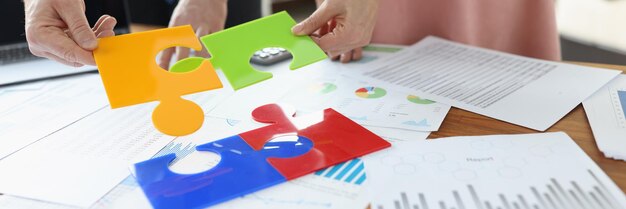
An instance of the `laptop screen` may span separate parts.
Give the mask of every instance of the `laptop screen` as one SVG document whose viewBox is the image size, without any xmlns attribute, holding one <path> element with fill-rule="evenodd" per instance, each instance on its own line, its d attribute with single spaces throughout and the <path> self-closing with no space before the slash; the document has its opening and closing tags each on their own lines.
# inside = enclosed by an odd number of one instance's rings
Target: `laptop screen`
<svg viewBox="0 0 626 209">
<path fill-rule="evenodd" d="M 0 45 L 12 44 L 26 41 L 24 30 L 24 6 L 21 0 L 0 0 L 0 16 L 3 21 L 3 29 L 1 34 L 0 32 Z M 117 19 L 116 34 L 128 33 L 129 31 L 127 12 L 126 6 L 124 0 L 85 0 L 86 8 L 86 15 L 91 26 L 93 26 L 100 16 L 106 14 L 113 16 Z"/>
</svg>

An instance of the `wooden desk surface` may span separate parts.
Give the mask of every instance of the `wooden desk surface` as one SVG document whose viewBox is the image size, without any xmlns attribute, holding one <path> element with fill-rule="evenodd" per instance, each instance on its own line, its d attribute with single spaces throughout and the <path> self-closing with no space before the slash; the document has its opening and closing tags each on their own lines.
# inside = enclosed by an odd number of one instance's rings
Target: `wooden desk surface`
<svg viewBox="0 0 626 209">
<path fill-rule="evenodd" d="M 609 159 L 604 157 L 597 147 L 588 121 L 582 105 L 579 105 L 546 132 L 553 132 L 562 131 L 568 134 L 608 175 L 620 188 L 620 189 L 626 193 L 626 162 Z M 497 120 L 456 108 L 453 107 L 448 114 L 442 124 L 439 131 L 430 134 L 429 139 L 434 139 L 442 137 L 459 136 L 492 135 L 495 134 L 510 134 L 535 133 L 539 132 L 530 129 Z M 626 71 L 626 66 L 606 65 L 602 64 L 580 63 L 573 63 L 575 64 Z M 131 31 L 135 32 L 162 28 L 162 26 L 131 24 Z"/>
<path fill-rule="evenodd" d="M 608 175 L 620 188 L 622 191 L 626 192 L 626 162 L 605 158 L 597 147 L 587 118 L 582 105 L 578 106 L 557 123 L 545 132 L 553 132 L 562 131 L 568 134 Z M 439 131 L 431 133 L 428 139 L 453 136 L 469 136 L 482 135 L 505 134 L 538 133 L 537 131 L 490 118 L 453 107 L 448 114 L 440 127 Z M 626 66 L 621 66 L 585 63 L 573 63 L 582 65 L 621 70 L 626 72 Z"/>
</svg>

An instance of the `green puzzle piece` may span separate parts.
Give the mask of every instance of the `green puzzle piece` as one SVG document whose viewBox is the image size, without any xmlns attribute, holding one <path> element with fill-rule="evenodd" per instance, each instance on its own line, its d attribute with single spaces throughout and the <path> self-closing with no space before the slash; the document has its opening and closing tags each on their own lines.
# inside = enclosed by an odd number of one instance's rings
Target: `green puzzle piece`
<svg viewBox="0 0 626 209">
<path fill-rule="evenodd" d="M 213 57 L 209 59 L 215 68 L 221 68 L 233 88 L 237 90 L 273 77 L 271 73 L 259 71 L 253 68 L 249 63 L 250 57 L 258 50 L 268 47 L 279 47 L 287 49 L 293 55 L 293 59 L 290 65 L 290 69 L 293 70 L 316 62 L 325 59 L 327 56 L 309 36 L 296 36 L 292 34 L 291 29 L 296 23 L 294 19 L 285 11 L 279 13 L 236 26 L 222 31 L 201 37 L 201 41 Z M 186 72 L 196 68 L 204 58 L 192 57 L 180 61 L 173 65 L 170 71 L 175 72 Z"/>
</svg>

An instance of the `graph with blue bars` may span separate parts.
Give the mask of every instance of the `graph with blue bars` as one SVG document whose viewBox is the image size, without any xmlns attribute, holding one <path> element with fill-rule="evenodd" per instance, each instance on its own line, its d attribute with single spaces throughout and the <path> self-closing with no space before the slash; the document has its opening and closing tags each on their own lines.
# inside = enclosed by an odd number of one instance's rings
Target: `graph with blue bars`
<svg viewBox="0 0 626 209">
<path fill-rule="evenodd" d="M 154 157 L 158 157 L 169 154 L 173 154 L 172 153 L 176 155 L 176 159 L 172 162 L 175 162 L 185 157 L 195 151 L 195 144 L 189 143 L 184 143 L 186 144 L 174 142 L 170 143 L 156 154 Z"/>
<path fill-rule="evenodd" d="M 315 175 L 348 183 L 357 185 L 361 185 L 366 179 L 366 173 L 365 175 L 364 165 L 362 160 L 358 158 L 324 169 L 315 172 Z"/>
<path fill-rule="evenodd" d="M 622 114 L 623 112 L 625 119 L 626 117 L 626 91 L 617 91 L 620 102 L 622 109 Z"/>
</svg>

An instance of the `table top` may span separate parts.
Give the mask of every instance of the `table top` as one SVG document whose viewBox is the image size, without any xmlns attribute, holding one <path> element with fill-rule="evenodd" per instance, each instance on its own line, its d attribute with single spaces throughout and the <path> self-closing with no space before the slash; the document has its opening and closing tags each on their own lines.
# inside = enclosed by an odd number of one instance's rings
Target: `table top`
<svg viewBox="0 0 626 209">
<path fill-rule="evenodd" d="M 626 162 L 605 158 L 597 147 L 587 118 L 582 105 L 578 106 L 558 122 L 545 132 L 554 132 L 561 131 L 567 133 L 584 151 L 589 156 L 598 164 L 619 187 L 622 191 L 626 193 Z M 429 139 L 454 136 L 473 136 L 482 135 L 505 134 L 539 133 L 537 131 L 473 113 L 453 107 L 448 114 L 442 124 L 439 131 L 430 133 Z M 603 64 L 581 63 L 570 62 L 570 63 L 588 66 L 620 70 L 626 73 L 626 66 L 609 65 Z M 162 26 L 131 24 L 131 31 L 135 32 L 162 28 Z"/>
<path fill-rule="evenodd" d="M 579 105 L 562 119 L 545 132 L 554 132 L 561 131 L 567 133 L 584 151 L 589 156 L 596 162 L 620 188 L 622 191 L 626 192 L 626 162 L 605 158 L 597 147 L 587 118 L 582 105 Z M 494 135 L 495 134 L 510 134 L 537 133 L 537 131 L 473 113 L 453 107 L 448 114 L 437 132 L 432 132 L 428 139 L 434 139 L 442 137 L 459 136 Z M 620 70 L 626 73 L 626 66 L 620 66 L 600 64 L 582 63 L 573 63 L 581 65 Z"/>
</svg>

